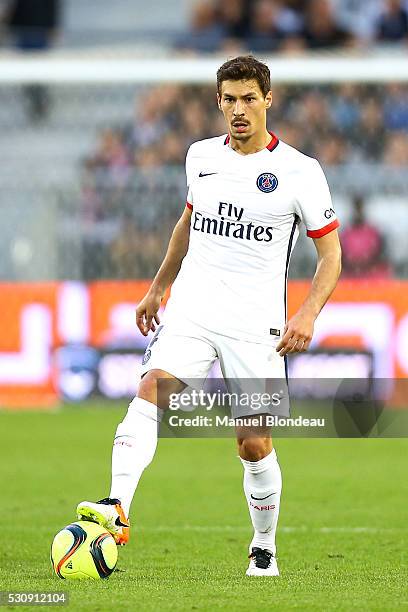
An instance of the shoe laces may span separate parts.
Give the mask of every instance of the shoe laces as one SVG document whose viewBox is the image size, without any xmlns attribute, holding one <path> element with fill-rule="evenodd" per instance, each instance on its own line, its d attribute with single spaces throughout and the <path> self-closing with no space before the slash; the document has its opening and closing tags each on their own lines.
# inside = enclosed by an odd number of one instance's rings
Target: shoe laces
<svg viewBox="0 0 408 612">
<path fill-rule="evenodd" d="M 262 549 L 258 547 L 253 547 L 251 552 L 247 558 L 253 559 L 256 567 L 262 569 L 268 569 L 271 563 L 271 561 L 274 556 L 271 552 L 265 549 Z"/>
<path fill-rule="evenodd" d="M 111 498 L 107 497 L 102 499 L 97 502 L 98 504 L 113 505 L 120 504 L 120 500 L 119 499 Z"/>
</svg>

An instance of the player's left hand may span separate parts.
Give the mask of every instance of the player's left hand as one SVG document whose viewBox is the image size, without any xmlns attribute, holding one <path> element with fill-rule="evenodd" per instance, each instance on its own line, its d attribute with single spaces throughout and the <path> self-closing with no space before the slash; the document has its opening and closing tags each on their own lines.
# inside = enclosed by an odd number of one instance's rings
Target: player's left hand
<svg viewBox="0 0 408 612">
<path fill-rule="evenodd" d="M 280 356 L 284 356 L 290 353 L 305 352 L 309 347 L 313 334 L 315 318 L 309 314 L 299 311 L 289 320 L 285 326 L 283 336 L 276 349 Z"/>
</svg>

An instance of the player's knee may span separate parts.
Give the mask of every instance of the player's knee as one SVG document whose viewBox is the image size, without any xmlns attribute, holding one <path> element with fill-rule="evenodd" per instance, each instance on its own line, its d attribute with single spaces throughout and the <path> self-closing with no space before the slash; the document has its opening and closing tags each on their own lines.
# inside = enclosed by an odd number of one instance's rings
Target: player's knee
<svg viewBox="0 0 408 612">
<path fill-rule="evenodd" d="M 270 438 L 252 437 L 247 437 L 238 440 L 239 454 L 242 459 L 249 461 L 258 461 L 262 459 L 270 453 L 272 448 L 272 443 Z"/>
<path fill-rule="evenodd" d="M 143 399 L 152 403 L 156 404 L 157 400 L 158 377 L 156 372 L 153 370 L 146 373 L 141 380 L 139 385 L 138 390 L 137 396 Z"/>
<path fill-rule="evenodd" d="M 186 385 L 176 378 L 161 370 L 157 369 L 148 371 L 143 377 L 140 382 L 137 396 L 145 400 L 154 404 L 163 410 L 166 410 L 169 406 L 169 398 L 172 393 L 180 393 Z"/>
</svg>

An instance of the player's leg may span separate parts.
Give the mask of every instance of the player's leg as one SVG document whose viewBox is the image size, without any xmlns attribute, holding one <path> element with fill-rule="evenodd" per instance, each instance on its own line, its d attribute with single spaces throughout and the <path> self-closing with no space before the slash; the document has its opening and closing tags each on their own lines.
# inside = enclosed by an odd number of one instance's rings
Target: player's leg
<svg viewBox="0 0 408 612">
<path fill-rule="evenodd" d="M 127 517 L 129 513 L 130 507 L 137 485 L 143 472 L 153 459 L 157 446 L 159 429 L 163 412 L 168 406 L 170 393 L 179 393 L 185 388 L 185 384 L 164 370 L 154 369 L 147 372 L 140 382 L 137 397 L 131 402 L 124 420 L 118 425 L 113 445 L 112 458 L 112 477 L 110 498 L 119 499 Z M 165 394 L 159 391 L 165 386 Z M 165 385 L 160 384 L 165 380 Z"/>
<path fill-rule="evenodd" d="M 251 561 L 246 575 L 279 576 L 276 560 L 276 545 L 275 541 L 279 512 L 282 483 L 281 471 L 271 437 L 271 429 L 266 423 L 262 407 L 258 409 L 256 415 L 251 414 L 251 408 L 246 407 L 243 411 L 233 412 L 234 417 L 245 417 L 245 425 L 237 425 L 236 431 L 239 455 L 244 469 L 243 485 L 254 533 L 249 549 Z M 276 353 L 274 344 L 266 345 L 245 342 L 224 338 L 218 340 L 217 349 L 220 355 L 221 368 L 231 390 L 244 389 L 251 397 L 270 391 L 281 391 L 281 383 L 286 382 L 284 360 Z M 262 414 L 264 421 L 259 425 L 259 418 Z M 282 407 L 278 410 L 282 415 Z"/>
<path fill-rule="evenodd" d="M 168 398 L 170 393 L 180 393 L 186 385 L 166 371 L 155 369 L 147 372 L 140 382 L 137 396 L 133 399 L 122 422 L 118 425 L 113 443 L 112 458 L 112 473 L 111 488 L 109 496 L 97 502 L 84 501 L 79 504 L 77 508 L 78 517 L 95 521 L 102 525 L 113 534 L 117 543 L 122 545 L 126 544 L 129 538 L 130 524 L 128 519 L 130 507 L 134 494 L 142 474 L 153 458 L 157 447 L 158 433 L 163 412 L 168 405 Z M 165 379 L 166 385 L 160 385 Z M 165 394 L 159 390 L 165 388 Z"/>
<path fill-rule="evenodd" d="M 268 431 L 263 431 L 259 426 L 255 426 L 251 432 L 251 427 L 236 427 L 238 450 L 244 470 L 243 486 L 254 531 L 254 535 L 249 548 L 251 561 L 246 575 L 279 575 L 276 560 L 276 545 L 275 541 L 279 512 L 282 483 L 281 472 L 275 450 L 272 446 L 272 440 Z"/>
<path fill-rule="evenodd" d="M 194 330 L 188 332 L 180 333 L 170 328 L 155 334 L 146 350 L 141 380 L 137 396 L 130 404 L 125 418 L 118 426 L 114 441 L 112 455 L 112 478 L 110 496 L 98 502 L 81 502 L 77 508 L 77 516 L 98 522 L 112 532 L 118 544 L 125 544 L 129 538 L 129 510 L 137 486 L 143 472 L 153 459 L 157 447 L 158 433 L 163 412 L 168 407 L 170 394 L 181 392 L 186 385 L 181 379 L 205 378 L 216 357 L 215 348 Z"/>
</svg>

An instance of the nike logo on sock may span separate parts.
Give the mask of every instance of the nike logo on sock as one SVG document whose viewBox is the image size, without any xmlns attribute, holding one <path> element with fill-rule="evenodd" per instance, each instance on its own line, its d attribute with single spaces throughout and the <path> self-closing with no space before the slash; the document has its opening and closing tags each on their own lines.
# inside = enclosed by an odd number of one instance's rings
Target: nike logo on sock
<svg viewBox="0 0 408 612">
<path fill-rule="evenodd" d="M 199 177 L 203 177 L 212 175 L 219 174 L 216 172 L 212 172 L 208 173 L 200 172 Z"/>
<path fill-rule="evenodd" d="M 254 500 L 255 500 L 259 501 L 264 500 L 273 495 L 277 493 L 275 492 L 274 492 L 270 494 L 265 497 L 261 498 L 254 497 L 251 493 L 250 497 Z"/>
</svg>

